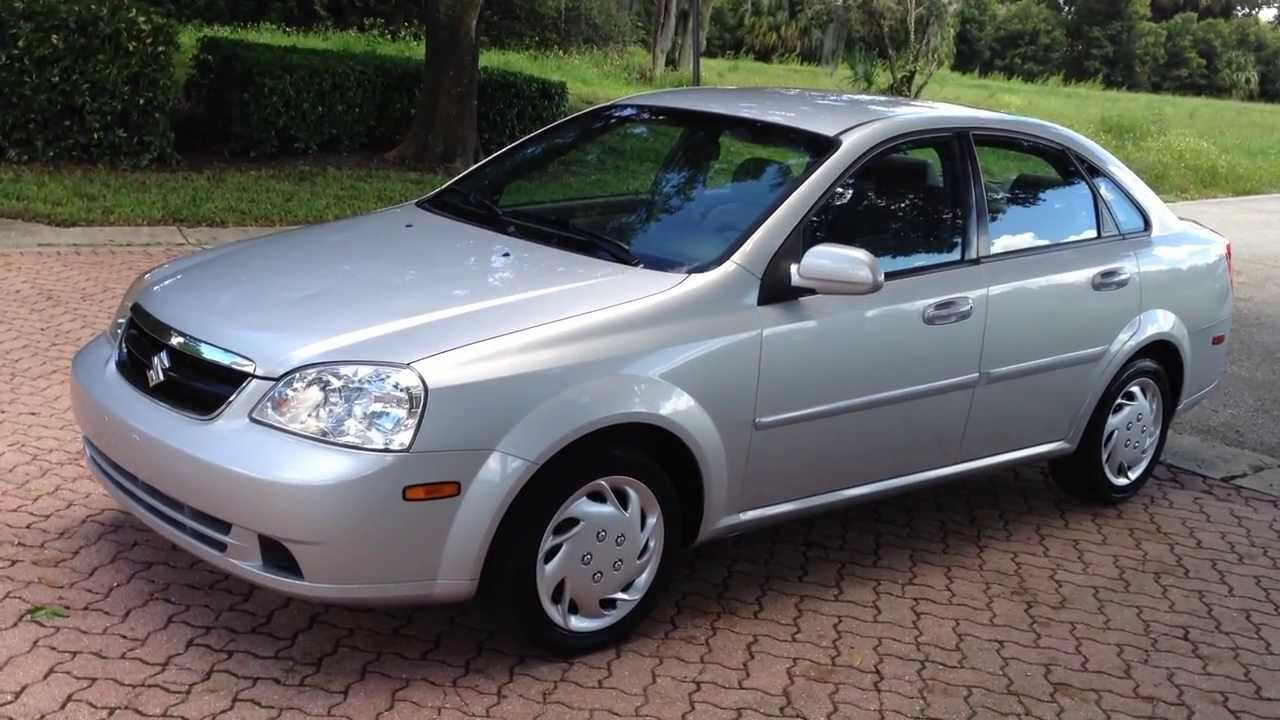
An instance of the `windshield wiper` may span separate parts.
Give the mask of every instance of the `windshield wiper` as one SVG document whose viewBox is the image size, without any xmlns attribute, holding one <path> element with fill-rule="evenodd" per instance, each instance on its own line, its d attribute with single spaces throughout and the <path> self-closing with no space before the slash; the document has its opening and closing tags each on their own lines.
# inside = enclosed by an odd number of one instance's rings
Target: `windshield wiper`
<svg viewBox="0 0 1280 720">
<path fill-rule="evenodd" d="M 519 225 L 573 240 L 603 252 L 618 262 L 633 266 L 640 266 L 641 262 L 624 243 L 608 236 L 579 226 L 571 221 L 524 212 L 503 210 L 498 204 L 476 192 L 450 186 L 441 189 L 427 198 L 424 202 L 429 202 L 439 197 L 460 204 L 470 210 L 483 212 L 509 226 Z M 513 227 L 508 232 L 515 232 Z"/>
<path fill-rule="evenodd" d="M 621 263 L 633 266 L 642 266 L 641 261 L 633 254 L 625 243 L 601 233 L 579 226 L 571 221 L 551 217 L 520 212 L 504 211 L 503 218 L 509 221 L 568 238 L 602 251 Z"/>
<path fill-rule="evenodd" d="M 446 197 L 456 202 L 460 201 L 463 205 L 472 210 L 481 210 L 490 215 L 501 218 L 505 218 L 506 214 L 496 203 L 474 191 L 468 191 L 452 186 L 448 186 L 437 191 L 422 202 L 429 203 L 438 197 L 442 199 Z"/>
</svg>

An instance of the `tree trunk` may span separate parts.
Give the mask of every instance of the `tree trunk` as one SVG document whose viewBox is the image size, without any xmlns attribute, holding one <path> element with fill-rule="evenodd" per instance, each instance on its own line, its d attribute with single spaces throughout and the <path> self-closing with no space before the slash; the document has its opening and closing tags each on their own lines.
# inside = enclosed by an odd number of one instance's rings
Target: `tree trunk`
<svg viewBox="0 0 1280 720">
<path fill-rule="evenodd" d="M 459 170 L 474 164 L 478 150 L 477 105 L 479 79 L 479 50 L 476 34 L 476 24 L 483 0 L 426 0 L 426 40 L 424 81 L 413 123 L 402 143 L 388 154 L 388 159 L 424 166 Z"/>
<path fill-rule="evenodd" d="M 677 14 L 677 0 L 656 0 L 656 9 L 654 31 L 651 40 L 651 77 L 656 80 L 665 69 L 668 56 L 671 50 L 675 34 Z"/>
<path fill-rule="evenodd" d="M 707 38 L 714 7 L 716 0 L 698 0 L 701 12 L 700 25 L 699 52 L 705 54 L 707 43 Z"/>
<path fill-rule="evenodd" d="M 677 50 L 675 66 L 679 69 L 685 71 L 691 70 L 694 50 L 694 41 L 692 35 L 692 12 L 701 12 L 698 45 L 698 52 L 705 52 L 707 34 L 713 7 L 715 0 L 687 0 L 688 6 L 680 15 L 679 35 L 680 41 Z"/>
<path fill-rule="evenodd" d="M 679 40 L 675 47 L 675 56 L 674 67 L 682 71 L 690 71 L 692 67 L 693 44 L 692 31 L 693 24 L 692 20 L 694 9 L 687 6 L 681 14 L 677 33 Z"/>
<path fill-rule="evenodd" d="M 832 19 L 823 31 L 820 58 L 821 65 L 832 70 L 839 66 L 843 58 L 848 32 L 847 22 L 842 16 Z"/>
</svg>

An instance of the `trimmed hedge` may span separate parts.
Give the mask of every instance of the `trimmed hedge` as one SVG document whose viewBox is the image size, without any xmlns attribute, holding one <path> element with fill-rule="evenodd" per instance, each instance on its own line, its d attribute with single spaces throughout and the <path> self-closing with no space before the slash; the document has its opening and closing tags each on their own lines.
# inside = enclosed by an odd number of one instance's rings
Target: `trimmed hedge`
<svg viewBox="0 0 1280 720">
<path fill-rule="evenodd" d="M 357 28 L 375 25 L 421 29 L 424 16 L 422 0 L 141 0 L 146 4 L 161 10 L 181 21 L 223 24 L 241 24 L 272 23 L 295 27 L 330 26 L 346 28 Z"/>
<path fill-rule="evenodd" d="M 485 0 L 481 7 L 478 29 L 482 45 L 489 47 L 532 47 L 539 48 L 616 47 L 641 39 L 630 10 L 635 0 Z M 291 27 L 380 28 L 395 33 L 421 33 L 425 19 L 423 0 L 140 0 L 182 21 L 234 25 L 266 23 Z"/>
<path fill-rule="evenodd" d="M 0 158 L 15 162 L 44 161 L 87 161 L 135 166 L 170 160 L 175 156 L 171 117 L 177 96 L 172 64 L 177 48 L 177 31 L 171 22 L 120 0 L 0 0 L 0 137 Z"/>
<path fill-rule="evenodd" d="M 356 53 L 265 44 L 212 36 L 201 39 L 185 92 L 196 117 L 195 127 L 203 141 L 232 153 L 259 156 L 357 150 L 388 150 L 400 142 L 410 125 L 422 83 L 423 63 L 419 60 L 372 53 Z M 568 89 L 564 83 L 512 71 L 481 68 L 479 91 L 479 139 L 482 152 L 490 152 L 568 114 Z"/>
</svg>

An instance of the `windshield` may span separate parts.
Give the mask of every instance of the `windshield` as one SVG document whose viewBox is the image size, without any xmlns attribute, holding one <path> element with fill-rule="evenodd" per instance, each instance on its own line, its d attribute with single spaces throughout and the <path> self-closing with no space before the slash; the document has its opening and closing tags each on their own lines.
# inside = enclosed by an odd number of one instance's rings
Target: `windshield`
<svg viewBox="0 0 1280 720">
<path fill-rule="evenodd" d="M 831 138 L 762 122 L 692 111 L 617 104 L 592 111 L 545 130 L 502 153 L 422 202 L 425 208 L 518 237 L 637 266 L 675 272 L 697 272 L 720 264 L 832 148 Z"/>
</svg>

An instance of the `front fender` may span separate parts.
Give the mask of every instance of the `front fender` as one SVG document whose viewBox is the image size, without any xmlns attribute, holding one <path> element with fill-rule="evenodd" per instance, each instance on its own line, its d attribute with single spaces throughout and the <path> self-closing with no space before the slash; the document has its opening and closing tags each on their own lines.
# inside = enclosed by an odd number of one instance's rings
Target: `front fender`
<svg viewBox="0 0 1280 720">
<path fill-rule="evenodd" d="M 519 421 L 498 443 L 499 452 L 532 460 L 540 466 L 574 441 L 597 430 L 622 424 L 641 423 L 655 426 L 674 434 L 691 450 L 700 470 L 704 502 L 702 510 L 703 519 L 716 517 L 727 504 L 726 490 L 731 469 L 725 443 L 710 413 L 680 387 L 655 377 L 635 375 L 617 375 L 596 379 L 571 387 L 541 404 Z M 524 484 L 512 488 L 502 504 L 501 517 Z"/>
<path fill-rule="evenodd" d="M 1074 416 L 1067 440 L 1073 447 L 1077 445 L 1099 400 L 1106 388 L 1127 362 L 1143 348 L 1156 341 L 1168 341 L 1176 347 L 1185 367 L 1189 361 L 1191 344 L 1189 331 L 1179 317 L 1170 311 L 1162 309 L 1152 309 L 1144 312 L 1127 323 L 1111 344 L 1092 377 L 1083 403 Z"/>
</svg>

